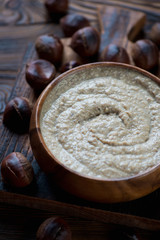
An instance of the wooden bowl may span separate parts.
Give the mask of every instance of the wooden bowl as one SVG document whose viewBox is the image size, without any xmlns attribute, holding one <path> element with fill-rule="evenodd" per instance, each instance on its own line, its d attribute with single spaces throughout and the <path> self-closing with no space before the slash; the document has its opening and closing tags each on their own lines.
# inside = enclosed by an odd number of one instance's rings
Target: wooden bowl
<svg viewBox="0 0 160 240">
<path fill-rule="evenodd" d="M 60 187 L 74 195 L 84 199 L 93 201 L 98 202 L 108 203 L 123 202 L 133 200 L 139 198 L 148 194 L 160 187 L 160 168 L 159 164 L 140 174 L 140 173 L 133 176 L 117 179 L 108 179 L 104 178 L 100 179 L 95 177 L 89 177 L 79 173 L 65 166 L 53 155 L 47 146 L 44 140 L 42 135 L 41 130 L 40 118 L 46 111 L 44 106 L 50 97 L 50 93 L 54 90 L 55 86 L 60 86 L 59 84 L 63 82 L 70 87 L 72 86 L 69 81 L 72 81 L 73 84 L 76 84 L 75 75 L 78 79 L 82 78 L 86 79 L 87 75 L 89 80 L 90 78 L 99 76 L 99 75 L 103 76 L 103 72 L 106 69 L 117 69 L 126 71 L 126 73 L 132 71 L 136 72 L 136 74 L 140 74 L 148 77 L 159 84 L 160 83 L 160 79 L 153 75 L 148 72 L 131 65 L 116 63 L 107 63 L 101 62 L 97 63 L 93 63 L 81 66 L 74 69 L 68 71 L 63 74 L 59 75 L 55 80 L 51 82 L 41 94 L 36 103 L 32 114 L 30 126 L 30 140 L 33 153 L 41 169 L 48 174 L 52 175 L 53 179 Z"/>
</svg>

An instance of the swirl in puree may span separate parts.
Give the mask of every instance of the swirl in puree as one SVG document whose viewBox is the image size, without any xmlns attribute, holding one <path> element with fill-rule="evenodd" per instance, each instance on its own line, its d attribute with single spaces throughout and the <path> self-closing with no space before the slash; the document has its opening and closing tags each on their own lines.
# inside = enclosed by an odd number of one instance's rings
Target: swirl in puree
<svg viewBox="0 0 160 240">
<path fill-rule="evenodd" d="M 87 176 L 106 179 L 116 179 L 128 177 L 144 172 L 156 165 L 160 162 L 160 89 L 157 83 L 144 76 L 134 74 L 126 78 L 125 74 L 119 78 L 117 73 L 117 77 L 107 76 L 101 77 L 97 77 L 80 82 L 61 94 L 52 104 L 50 108 L 46 111 L 41 122 L 41 131 L 46 144 L 55 157 L 64 165 L 73 170 Z"/>
</svg>

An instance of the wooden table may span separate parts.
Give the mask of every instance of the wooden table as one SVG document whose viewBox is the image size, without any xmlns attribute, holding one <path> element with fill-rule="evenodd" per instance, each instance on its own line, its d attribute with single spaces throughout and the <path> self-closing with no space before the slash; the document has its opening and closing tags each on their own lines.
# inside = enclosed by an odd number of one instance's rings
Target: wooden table
<svg viewBox="0 0 160 240">
<path fill-rule="evenodd" d="M 145 219 L 144 228 L 141 221 L 138 229 L 139 219 L 126 218 L 131 221 L 131 224 L 125 220 L 125 214 L 121 217 L 124 222 L 124 228 L 119 215 L 118 219 L 115 215 L 109 215 L 108 220 L 99 213 L 92 212 L 85 210 L 81 206 L 97 208 L 106 210 L 106 206 L 102 206 L 82 201 L 64 193 L 60 192 L 56 200 L 69 203 L 71 207 L 67 210 L 67 205 L 64 204 L 64 208 L 60 211 L 61 206 L 52 207 L 49 202 L 43 202 L 43 195 L 50 200 L 54 199 L 54 194 L 47 196 L 50 192 L 47 176 L 40 171 L 32 154 L 32 152 L 28 144 L 28 135 L 20 137 L 4 130 L 2 119 L 4 109 L 7 102 L 20 92 L 30 97 L 34 98 L 28 87 L 23 87 L 21 80 L 24 76 L 24 67 L 27 61 L 35 57 L 34 53 L 34 44 L 36 37 L 45 33 L 52 32 L 63 38 L 63 33 L 58 23 L 53 22 L 49 17 L 43 4 L 43 0 L 0 0 L 0 140 L 1 144 L 0 151 L 0 156 L 1 160 L 10 152 L 22 147 L 22 143 L 18 145 L 19 141 L 24 140 L 24 145 L 22 151 L 29 159 L 33 164 L 37 179 L 38 186 L 43 182 L 47 187 L 42 193 L 39 189 L 35 194 L 34 188 L 23 191 L 18 191 L 6 188 L 1 181 L 0 186 L 0 240 L 19 239 L 35 239 L 35 235 L 38 227 L 43 220 L 58 213 L 68 221 L 71 226 L 74 240 L 82 239 L 85 240 L 118 239 L 121 233 L 124 240 L 128 233 L 133 239 L 134 233 L 141 236 L 141 239 L 159 239 L 160 237 L 156 238 L 160 228 L 156 231 L 147 231 L 146 226 L 154 225 L 154 222 L 149 222 L 155 213 L 155 220 L 160 220 L 160 211 L 154 208 L 154 213 L 150 213 L 149 217 L 149 221 Z M 97 8 L 102 6 L 121 7 L 126 10 L 130 10 L 139 11 L 147 15 L 147 19 L 142 34 L 150 29 L 154 22 L 160 20 L 160 1 L 141 0 L 139 1 L 134 0 L 130 1 L 88 0 L 71 0 L 68 13 L 76 12 L 88 17 L 92 25 L 98 27 L 97 20 Z M 133 203 L 125 203 L 127 205 L 107 206 L 107 210 L 115 212 L 123 212 L 132 214 L 132 206 L 135 212 L 137 201 Z M 160 194 L 158 190 L 153 195 L 146 198 L 145 200 L 147 204 L 154 204 L 150 199 L 154 199 L 158 207 L 158 201 Z M 38 205 L 33 201 L 35 196 L 40 199 Z M 75 203 L 80 206 L 76 211 L 72 206 Z M 30 197 L 25 200 L 20 198 L 23 194 Z M 144 206 L 143 215 L 145 210 L 150 211 L 148 206 Z M 12 193 L 15 195 L 5 195 L 4 192 L 8 193 Z M 155 73 L 159 76 L 159 70 Z M 115 229 L 118 233 L 115 237 Z M 134 221 L 135 226 L 131 227 Z M 49 205 L 44 207 L 45 203 Z M 147 214 L 143 216 L 148 218 Z M 57 213 L 55 209 L 58 209 Z"/>
</svg>

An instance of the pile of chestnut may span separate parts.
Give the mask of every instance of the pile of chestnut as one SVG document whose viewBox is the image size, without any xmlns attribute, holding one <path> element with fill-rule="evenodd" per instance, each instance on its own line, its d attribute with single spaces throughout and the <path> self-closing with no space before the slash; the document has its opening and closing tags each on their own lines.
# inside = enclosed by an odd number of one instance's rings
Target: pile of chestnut
<svg viewBox="0 0 160 240">
<path fill-rule="evenodd" d="M 75 13 L 67 14 L 61 18 L 60 18 L 59 22 L 65 36 L 71 38 L 70 47 L 79 57 L 79 61 L 72 59 L 68 62 L 65 62 L 62 66 L 62 60 L 64 51 L 64 47 L 61 39 L 53 34 L 46 34 L 38 37 L 35 43 L 35 48 L 40 59 L 29 63 L 26 68 L 26 79 L 28 83 L 33 89 L 42 91 L 48 84 L 56 75 L 57 70 L 61 73 L 73 68 L 81 64 L 87 63 L 95 61 L 104 61 L 119 62 L 128 64 L 132 64 L 134 62 L 135 65 L 139 67 L 149 71 L 153 69 L 158 64 L 159 60 L 159 51 L 158 47 L 160 46 L 160 22 L 155 24 L 152 28 L 146 39 L 142 39 L 135 42 L 132 46 L 130 57 L 129 55 L 124 47 L 114 44 L 108 44 L 100 54 L 99 50 L 100 42 L 100 32 L 95 28 L 91 26 L 89 20 L 85 17 Z M 53 14 L 57 13 L 62 14 L 67 13 L 68 7 L 68 1 L 53 1 L 46 0 L 45 5 L 48 11 Z"/>
</svg>

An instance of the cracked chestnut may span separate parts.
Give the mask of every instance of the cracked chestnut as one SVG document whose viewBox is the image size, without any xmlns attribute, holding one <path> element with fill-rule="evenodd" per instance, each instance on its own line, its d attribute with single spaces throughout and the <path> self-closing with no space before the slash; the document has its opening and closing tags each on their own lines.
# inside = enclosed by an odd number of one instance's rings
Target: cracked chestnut
<svg viewBox="0 0 160 240">
<path fill-rule="evenodd" d="M 32 111 L 32 109 L 29 102 L 27 98 L 21 97 L 16 97 L 9 101 L 5 108 L 3 116 L 3 123 L 11 130 L 18 133 L 23 133 L 28 131 L 29 127 L 30 119 Z"/>
<path fill-rule="evenodd" d="M 42 91 L 54 78 L 56 74 L 56 70 L 54 65 L 51 63 L 47 61 L 42 59 L 38 59 L 38 60 L 33 61 L 27 64 L 26 67 L 26 80 L 31 87 L 35 90 Z"/>
<path fill-rule="evenodd" d="M 67 12 L 69 3 L 68 0 L 45 0 L 44 5 L 45 3 L 45 6 L 49 13 L 62 14 L 66 13 Z"/>
<path fill-rule="evenodd" d="M 79 56 L 83 58 L 84 57 L 90 57 L 94 55 L 98 52 L 100 43 L 100 35 L 98 31 L 95 28 L 91 27 L 86 27 L 80 29 L 73 34 L 71 42 L 71 47 Z"/>
<path fill-rule="evenodd" d="M 24 155 L 19 152 L 12 152 L 2 160 L 1 165 L 1 170 L 2 180 L 9 185 L 15 187 L 23 187 L 27 186 L 32 182 L 34 174 L 32 166 L 28 160 L 24 156 Z"/>
<path fill-rule="evenodd" d="M 65 36 L 70 37 L 78 30 L 85 27 L 90 26 L 90 24 L 87 18 L 79 14 L 73 13 L 71 14 L 69 14 L 60 19 L 60 24 L 63 31 L 65 35 Z"/>
<path fill-rule="evenodd" d="M 35 47 L 40 59 L 41 58 L 47 60 L 55 65 L 60 63 L 62 59 L 63 53 L 63 45 L 61 41 L 58 37 L 53 35 L 54 34 L 45 34 L 47 35 L 42 35 L 37 38 L 35 43 Z"/>
<path fill-rule="evenodd" d="M 135 42 L 132 47 L 131 53 L 134 61 L 136 65 L 137 66 L 141 68 L 146 70 L 150 70 L 157 65 L 158 65 L 159 59 L 159 53 L 158 48 L 155 43 L 154 43 L 150 40 L 146 39 L 142 39 Z"/>
<path fill-rule="evenodd" d="M 102 51 L 100 59 L 102 61 L 106 61 L 117 62 L 129 64 L 130 62 L 129 56 L 126 50 L 122 47 L 115 44 L 108 44 L 110 45 L 106 46 L 104 50 Z"/>
<path fill-rule="evenodd" d="M 36 235 L 36 239 L 39 240 L 71 240 L 71 231 L 69 226 L 67 222 L 63 219 L 57 216 L 56 217 L 52 217 L 45 220 L 39 227 Z"/>
</svg>

